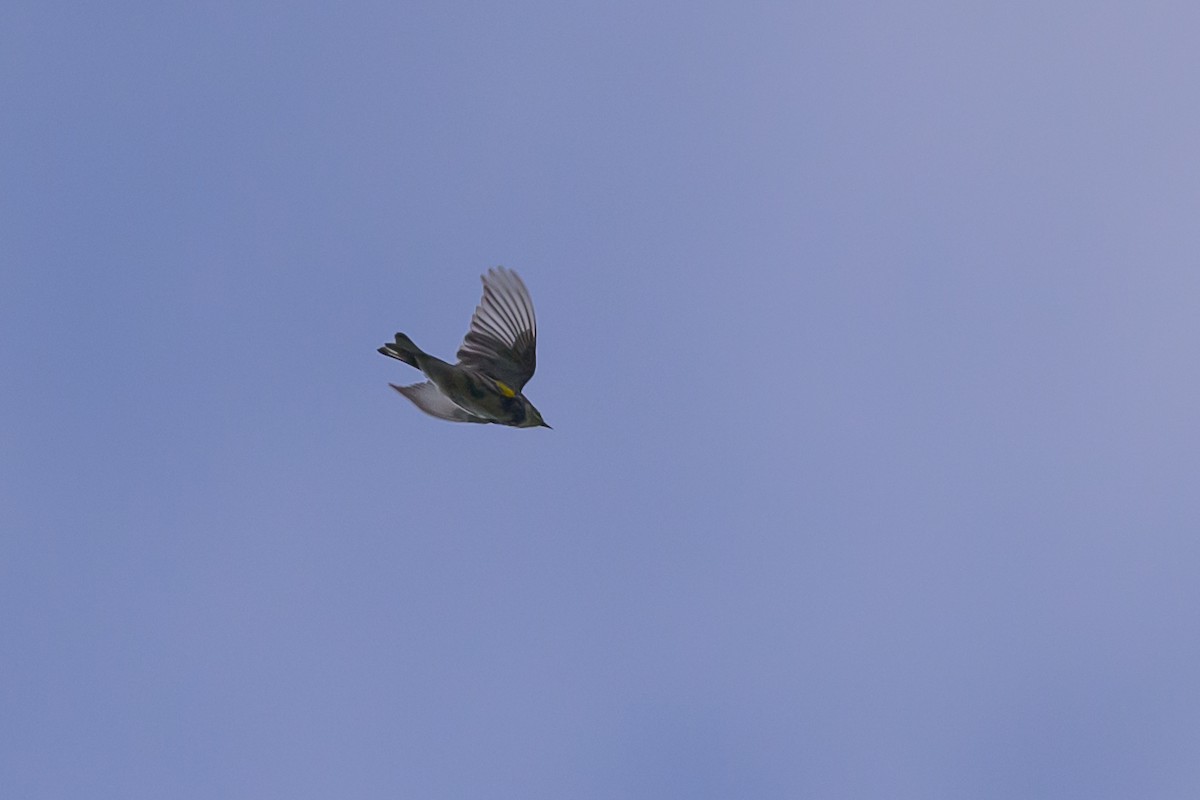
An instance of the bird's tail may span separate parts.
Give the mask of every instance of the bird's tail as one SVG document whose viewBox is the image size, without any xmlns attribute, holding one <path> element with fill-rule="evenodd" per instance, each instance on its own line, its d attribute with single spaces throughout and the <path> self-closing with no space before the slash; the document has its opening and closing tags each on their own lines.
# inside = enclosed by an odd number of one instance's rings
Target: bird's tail
<svg viewBox="0 0 1200 800">
<path fill-rule="evenodd" d="M 378 349 L 379 353 L 402 361 L 414 367 L 418 367 L 418 356 L 425 355 L 412 341 L 408 336 L 402 333 L 395 333 L 395 342 L 386 344 Z"/>
</svg>

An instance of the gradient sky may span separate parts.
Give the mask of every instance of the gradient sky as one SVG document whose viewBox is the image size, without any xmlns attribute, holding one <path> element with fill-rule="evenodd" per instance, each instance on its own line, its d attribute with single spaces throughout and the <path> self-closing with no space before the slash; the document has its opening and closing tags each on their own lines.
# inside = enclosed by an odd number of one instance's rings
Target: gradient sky
<svg viewBox="0 0 1200 800">
<path fill-rule="evenodd" d="M 1194 798 L 1200 795 L 1200 90 L 1200 12 L 1187 2 L 642 3 L 17 3 L 0 18 L 0 660 L 0 793 L 9 798 L 985 798 Z M 522 274 L 539 311 L 539 371 L 526 390 L 554 431 L 448 424 L 424 416 L 386 386 L 419 377 L 374 349 L 400 330 L 443 358 L 454 354 L 479 296 L 478 274 L 500 263 Z"/>
</svg>

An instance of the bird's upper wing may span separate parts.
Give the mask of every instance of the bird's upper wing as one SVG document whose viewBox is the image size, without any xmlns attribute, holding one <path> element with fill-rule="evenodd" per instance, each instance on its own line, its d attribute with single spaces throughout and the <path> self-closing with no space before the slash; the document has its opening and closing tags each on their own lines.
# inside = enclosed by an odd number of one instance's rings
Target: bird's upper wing
<svg viewBox="0 0 1200 800">
<path fill-rule="evenodd" d="M 468 333 L 457 355 L 460 365 L 474 369 L 508 385 L 518 393 L 535 372 L 536 323 L 532 301 L 522 280 L 516 273 L 503 267 L 496 267 L 482 277 L 484 291 L 483 296 L 473 315 Z"/>
<path fill-rule="evenodd" d="M 406 386 L 388 384 L 394 389 L 409 399 L 420 409 L 428 414 L 441 419 L 458 422 L 475 422 L 484 423 L 488 421 L 469 413 L 461 408 L 448 398 L 432 382 L 425 382 L 414 385 Z"/>
</svg>

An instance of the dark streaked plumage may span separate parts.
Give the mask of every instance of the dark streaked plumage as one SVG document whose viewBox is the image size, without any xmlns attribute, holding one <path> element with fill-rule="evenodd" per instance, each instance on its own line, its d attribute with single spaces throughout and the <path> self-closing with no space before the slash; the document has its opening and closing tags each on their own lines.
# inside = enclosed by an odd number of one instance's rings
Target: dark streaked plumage
<svg viewBox="0 0 1200 800">
<path fill-rule="evenodd" d="M 536 363 L 536 321 L 531 298 L 521 278 L 513 271 L 498 266 L 483 276 L 484 294 L 472 317 L 470 328 L 457 355 L 459 363 L 452 365 L 423 352 L 404 333 L 397 333 L 394 341 L 379 348 L 379 352 L 420 369 L 430 381 L 409 386 L 390 385 L 428 414 L 446 420 L 462 422 L 489 422 L 518 427 L 547 426 L 537 410 L 520 392 L 534 374 Z"/>
</svg>

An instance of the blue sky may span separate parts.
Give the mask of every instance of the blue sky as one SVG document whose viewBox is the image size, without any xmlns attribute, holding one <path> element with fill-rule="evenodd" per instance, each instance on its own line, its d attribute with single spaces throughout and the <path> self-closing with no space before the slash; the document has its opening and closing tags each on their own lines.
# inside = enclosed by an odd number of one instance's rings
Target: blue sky
<svg viewBox="0 0 1200 800">
<path fill-rule="evenodd" d="M 805 4 L 114 3 L 102 6 L 13 2 L 0 15 L 0 361 L 8 378 L 0 394 L 0 782 L 21 798 L 661 798 L 1183 798 L 1200 793 L 1200 580 L 1200 380 L 1196 376 L 1200 188 L 1197 12 L 1185 3 Z M 444 358 L 455 353 L 479 295 L 478 274 L 499 263 L 520 271 L 538 307 L 539 372 L 525 390 L 554 431 L 447 424 L 425 417 L 386 386 L 418 375 L 374 350 L 398 330 Z"/>
</svg>

